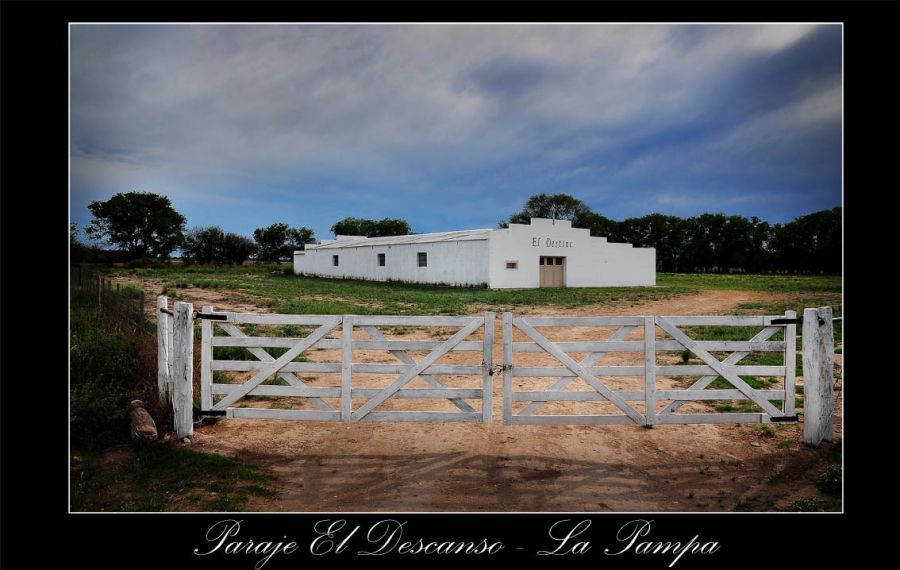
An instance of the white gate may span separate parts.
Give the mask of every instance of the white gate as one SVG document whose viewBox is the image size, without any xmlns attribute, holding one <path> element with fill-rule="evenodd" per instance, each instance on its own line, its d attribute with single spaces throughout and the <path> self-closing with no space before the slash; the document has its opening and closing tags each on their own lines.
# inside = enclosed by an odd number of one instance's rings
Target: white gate
<svg viewBox="0 0 900 570">
<path fill-rule="evenodd" d="M 504 424 L 639 424 L 734 423 L 784 421 L 795 421 L 796 314 L 790 311 L 781 316 L 575 317 L 514 318 L 510 313 L 503 313 Z M 748 340 L 694 340 L 678 327 L 762 327 Z M 705 410 L 677 413 L 688 401 L 734 401 L 749 400 L 753 411 L 711 413 Z M 553 358 L 555 366 L 536 366 L 514 361 L 515 354 L 539 353 Z M 775 353 L 781 355 L 777 364 L 739 364 L 753 353 Z M 575 328 L 590 341 L 551 340 L 537 329 L 550 330 L 568 339 Z M 742 376 L 762 377 L 767 389 L 751 387 Z M 590 413 L 572 412 L 592 402 L 605 403 Z M 552 413 L 538 413 L 551 402 L 567 402 Z M 709 387 L 719 378 L 729 385 L 727 389 Z M 514 342 L 514 330 L 523 337 L 524 342 Z M 689 386 L 682 386 L 684 377 L 694 377 Z M 783 340 L 769 340 L 781 331 Z M 679 352 L 688 356 L 678 363 Z M 618 362 L 607 363 L 614 356 Z M 778 408 L 772 401 L 782 402 Z"/>
<path fill-rule="evenodd" d="M 357 316 L 287 315 L 226 312 L 216 313 L 204 306 L 201 335 L 201 414 L 219 413 L 228 417 L 334 421 L 491 421 L 491 367 L 494 317 L 492 312 L 480 317 Z M 261 398 L 277 398 L 279 405 L 314 409 L 277 409 L 270 407 L 246 407 L 244 403 Z M 398 401 L 429 401 L 418 409 L 410 410 Z M 248 351 L 235 357 L 235 353 L 216 354 L 228 348 Z M 354 355 L 364 354 L 366 362 L 354 362 Z M 457 358 L 457 353 L 475 354 L 469 358 Z M 468 340 L 475 333 L 482 333 L 482 339 Z M 386 327 L 394 338 L 388 338 L 380 327 Z M 285 350 L 277 357 L 270 349 Z M 240 325 L 251 325 L 250 333 Z M 480 410 L 472 406 L 480 401 Z M 248 352 L 255 360 L 246 359 Z"/>
<path fill-rule="evenodd" d="M 797 421 L 795 401 L 797 323 L 803 322 L 805 422 L 804 441 L 811 445 L 834 439 L 832 311 L 826 308 L 806 309 L 802 322 L 792 310 L 778 316 L 564 317 L 513 318 L 512 313 L 503 313 L 503 419 L 505 424 L 638 424 L 762 423 Z M 494 312 L 475 317 L 303 315 L 215 312 L 208 306 L 198 315 L 189 303 L 176 302 L 171 312 L 163 295 L 158 298 L 159 385 L 161 398 L 171 398 L 178 437 L 193 433 L 193 319 L 201 318 L 200 415 L 224 415 L 230 417 L 333 421 L 436 421 L 491 422 Z M 277 399 L 267 407 L 246 407 L 253 399 Z M 737 330 L 735 335 L 703 332 L 708 327 Z M 712 411 L 702 402 L 716 402 Z"/>
</svg>

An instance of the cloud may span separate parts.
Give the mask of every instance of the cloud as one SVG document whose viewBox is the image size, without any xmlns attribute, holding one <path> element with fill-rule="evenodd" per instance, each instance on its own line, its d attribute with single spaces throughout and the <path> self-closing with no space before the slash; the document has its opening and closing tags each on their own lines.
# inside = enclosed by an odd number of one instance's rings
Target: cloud
<svg viewBox="0 0 900 570">
<path fill-rule="evenodd" d="M 530 191 L 570 191 L 608 201 L 597 188 L 645 187 L 650 188 L 687 174 L 711 181 L 725 177 L 756 178 L 735 164 L 742 159 L 756 165 L 768 162 L 771 149 L 785 155 L 774 162 L 785 165 L 798 155 L 803 163 L 833 159 L 833 147 L 815 144 L 815 157 L 800 149 L 812 138 L 832 137 L 840 106 L 840 27 L 805 25 L 700 25 L 694 26 L 622 25 L 73 25 L 71 36 L 71 108 L 73 207 L 99 188 L 164 186 L 187 201 L 198 195 L 296 197 L 330 212 L 363 196 L 418 196 L 421 210 L 452 187 L 471 199 L 489 190 L 507 197 L 501 216 L 520 206 Z M 413 201 L 384 208 L 395 216 L 416 209 Z M 316 193 L 328 187 L 332 206 Z"/>
</svg>

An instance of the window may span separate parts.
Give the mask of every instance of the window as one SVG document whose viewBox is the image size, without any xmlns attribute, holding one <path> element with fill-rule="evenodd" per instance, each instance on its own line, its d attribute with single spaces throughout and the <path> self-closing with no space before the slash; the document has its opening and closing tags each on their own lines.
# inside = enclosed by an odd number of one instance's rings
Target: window
<svg viewBox="0 0 900 570">
<path fill-rule="evenodd" d="M 427 267 L 427 252 L 418 252 L 418 267 Z"/>
<path fill-rule="evenodd" d="M 555 260 L 555 265 L 562 265 L 563 263 L 563 258 L 561 257 L 556 257 Z"/>
<path fill-rule="evenodd" d="M 378 253 L 378 266 L 382 266 L 382 267 L 386 265 L 386 254 L 382 253 Z"/>
<path fill-rule="evenodd" d="M 339 257 L 338 255 L 334 255 L 332 256 L 333 266 L 339 266 Z"/>
<path fill-rule="evenodd" d="M 518 261 L 506 261 L 506 269 L 517 269 L 518 265 Z"/>
</svg>

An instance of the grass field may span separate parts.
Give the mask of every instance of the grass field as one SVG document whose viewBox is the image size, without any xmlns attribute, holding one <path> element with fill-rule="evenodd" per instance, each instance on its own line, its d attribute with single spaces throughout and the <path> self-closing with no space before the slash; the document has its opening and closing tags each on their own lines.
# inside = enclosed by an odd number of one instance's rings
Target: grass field
<svg viewBox="0 0 900 570">
<path fill-rule="evenodd" d="M 274 312 L 300 314 L 395 314 L 399 315 L 432 314 L 457 315 L 475 310 L 480 306 L 489 306 L 498 311 L 517 307 L 554 305 L 567 308 L 616 302 L 635 303 L 691 294 L 703 290 L 749 290 L 819 296 L 811 306 L 822 305 L 821 293 L 830 293 L 829 298 L 840 299 L 841 276 L 720 275 L 658 274 L 658 286 L 648 287 L 494 290 L 479 288 L 461 288 L 429 285 L 293 276 L 290 264 L 260 264 L 237 267 L 188 266 L 181 268 L 142 268 L 130 269 L 107 267 L 101 271 L 143 279 L 161 280 L 163 293 L 177 299 L 179 289 L 192 288 L 219 290 L 237 295 L 239 299 Z M 754 307 L 747 307 L 747 313 L 760 312 Z"/>
<path fill-rule="evenodd" d="M 775 292 L 817 293 L 840 293 L 842 289 L 842 276 L 776 275 L 730 274 L 687 274 L 657 273 L 657 284 L 663 286 L 705 290 L 747 290 L 752 291 Z"/>
</svg>

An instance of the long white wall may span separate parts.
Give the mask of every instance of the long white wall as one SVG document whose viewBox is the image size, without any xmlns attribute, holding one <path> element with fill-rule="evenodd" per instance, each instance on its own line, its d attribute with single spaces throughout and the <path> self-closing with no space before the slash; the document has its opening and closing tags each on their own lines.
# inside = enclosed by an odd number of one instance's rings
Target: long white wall
<svg viewBox="0 0 900 570">
<path fill-rule="evenodd" d="M 539 288 L 539 257 L 544 256 L 565 257 L 565 282 L 567 287 L 643 286 L 654 286 L 656 282 L 655 248 L 634 248 L 629 244 L 609 243 L 604 237 L 592 237 L 587 229 L 571 228 L 571 222 L 563 220 L 532 219 L 530 225 L 512 224 L 507 228 L 490 232 L 489 251 L 490 278 L 489 283 L 491 288 Z M 506 269 L 508 261 L 517 262 L 518 269 Z"/>
<path fill-rule="evenodd" d="M 479 286 L 488 283 L 488 239 L 424 243 L 318 249 L 312 248 L 294 254 L 294 273 L 298 274 L 345 278 L 355 278 L 382 281 L 393 280 L 405 282 Z M 418 267 L 418 252 L 427 252 L 427 267 Z M 386 254 L 386 265 L 382 267 L 378 265 L 378 253 Z M 333 266 L 332 255 L 339 255 L 339 266 Z"/>
</svg>

